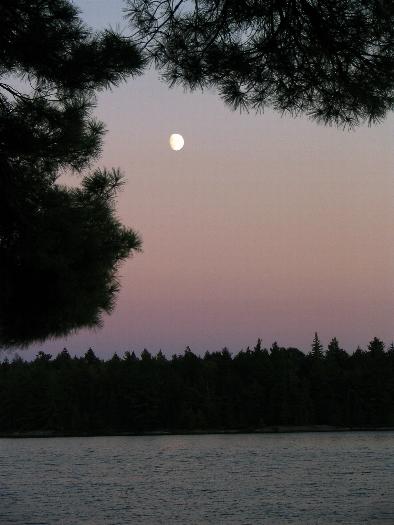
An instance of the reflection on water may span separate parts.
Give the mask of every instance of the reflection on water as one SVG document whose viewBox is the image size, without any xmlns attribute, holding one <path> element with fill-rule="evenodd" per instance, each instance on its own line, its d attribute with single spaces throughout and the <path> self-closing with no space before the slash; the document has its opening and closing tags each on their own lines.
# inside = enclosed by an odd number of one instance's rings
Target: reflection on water
<svg viewBox="0 0 394 525">
<path fill-rule="evenodd" d="M 150 436 L 130 437 L 0 439 L 0 525 L 17 524 L 93 524 L 219 524 L 333 524 L 394 523 L 394 432 L 351 432 L 345 433 L 321 433 L 258 435 Z"/>
</svg>

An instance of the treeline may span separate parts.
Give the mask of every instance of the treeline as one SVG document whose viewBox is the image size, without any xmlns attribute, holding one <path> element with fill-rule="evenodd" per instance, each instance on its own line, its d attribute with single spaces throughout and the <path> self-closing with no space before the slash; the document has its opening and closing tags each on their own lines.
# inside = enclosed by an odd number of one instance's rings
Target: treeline
<svg viewBox="0 0 394 525">
<path fill-rule="evenodd" d="M 274 343 L 270 349 L 263 348 L 260 339 L 253 349 L 248 348 L 232 356 L 226 348 L 219 352 L 208 352 L 202 357 L 196 355 L 187 347 L 183 355 L 174 355 L 170 360 L 160 352 L 154 356 L 144 349 L 140 357 L 127 351 L 122 358 L 115 354 L 108 360 L 100 360 L 90 348 L 83 357 L 71 357 L 66 348 L 55 357 L 40 351 L 35 360 L 28 362 L 16 355 L 12 360 L 4 359 L 0 365 L 0 433 L 43 431 L 62 433 L 106 433 L 190 430 L 247 430 L 279 425 L 330 425 L 351 427 L 394 426 L 394 345 L 386 351 L 384 343 L 375 337 L 366 350 L 358 348 L 352 355 L 341 349 L 335 337 L 324 351 L 316 333 L 310 353 L 306 354 L 295 348 L 283 348 Z"/>
</svg>

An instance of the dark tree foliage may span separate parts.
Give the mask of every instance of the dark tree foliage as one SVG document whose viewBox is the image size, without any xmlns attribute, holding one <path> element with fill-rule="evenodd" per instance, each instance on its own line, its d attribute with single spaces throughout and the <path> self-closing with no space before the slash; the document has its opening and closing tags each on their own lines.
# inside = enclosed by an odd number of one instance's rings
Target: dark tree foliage
<svg viewBox="0 0 394 525">
<path fill-rule="evenodd" d="M 98 170 L 87 175 L 78 189 L 65 188 L 56 182 L 61 173 L 73 171 L 80 172 L 94 161 L 100 152 L 104 126 L 91 116 L 97 90 L 117 85 L 126 76 L 139 73 L 143 65 L 142 57 L 131 41 L 110 30 L 95 34 L 82 24 L 77 9 L 67 0 L 44 0 L 36 3 L 26 0 L 5 0 L 0 3 L 0 346 L 26 345 L 33 341 L 66 334 L 83 326 L 94 326 L 100 323 L 102 312 L 111 312 L 118 287 L 116 276 L 117 264 L 142 245 L 138 235 L 117 221 L 114 206 L 116 193 L 122 183 L 118 170 Z"/>
<path fill-rule="evenodd" d="M 284 348 L 275 343 L 269 349 L 263 348 L 260 339 L 253 349 L 243 350 L 233 357 L 226 348 L 219 352 L 208 352 L 202 357 L 194 354 L 188 346 L 183 354 L 167 359 L 161 351 L 155 356 L 144 350 L 139 358 L 132 352 L 126 352 L 122 359 L 116 354 L 107 361 L 99 359 L 90 348 L 82 358 L 71 357 L 66 348 L 55 357 L 40 351 L 34 361 L 27 362 L 16 356 L 11 362 L 6 358 L 0 365 L 0 434 L 41 431 L 70 434 L 163 431 L 220 430 L 254 430 L 268 427 L 326 425 L 341 427 L 362 428 L 394 426 L 394 353 L 391 349 L 386 353 L 383 343 L 375 338 L 366 351 L 358 350 L 351 355 L 340 348 L 337 340 L 333 339 L 326 352 L 305 354 L 296 348 Z"/>
<path fill-rule="evenodd" d="M 132 230 L 124 228 L 114 216 L 113 204 L 115 195 L 121 181 L 119 173 L 97 170 L 92 175 L 84 177 L 81 188 L 67 189 L 59 185 L 46 185 L 40 177 L 35 183 L 34 191 L 30 186 L 31 180 L 18 180 L 21 193 L 16 194 L 13 185 L 13 196 L 17 198 L 16 206 L 23 202 L 23 208 L 12 224 L 6 223 L 10 216 L 19 213 L 19 209 L 12 209 L 8 200 L 1 213 L 6 213 L 5 221 L 9 231 L 2 230 L 0 253 L 2 270 L 4 274 L 0 284 L 0 330 L 1 342 L 4 346 L 24 345 L 34 340 L 42 340 L 49 336 L 62 336 L 80 327 L 91 327 L 100 325 L 101 312 L 111 312 L 119 286 L 116 276 L 117 264 L 129 255 L 130 251 L 139 247 L 141 241 Z"/>
<path fill-rule="evenodd" d="M 127 0 L 127 15 L 148 57 L 152 59 L 170 84 L 179 83 L 191 89 L 215 86 L 224 100 L 234 108 L 262 110 L 268 105 L 281 112 L 307 115 L 318 121 L 350 127 L 365 121 L 370 123 L 379 121 L 393 108 L 394 94 L 394 3 L 389 0 Z"/>
<path fill-rule="evenodd" d="M 321 343 L 317 333 L 315 333 L 315 334 L 312 345 L 311 344 L 312 349 L 312 353 L 311 351 L 313 357 L 320 358 L 323 354 L 323 346 Z M 334 337 L 335 341 L 337 340 Z M 333 344 L 335 343 L 330 343 Z"/>
</svg>

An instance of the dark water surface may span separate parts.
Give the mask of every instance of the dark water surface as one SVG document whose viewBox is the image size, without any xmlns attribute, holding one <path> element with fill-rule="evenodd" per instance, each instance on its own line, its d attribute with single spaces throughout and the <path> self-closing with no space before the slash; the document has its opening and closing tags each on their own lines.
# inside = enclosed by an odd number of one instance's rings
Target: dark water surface
<svg viewBox="0 0 394 525">
<path fill-rule="evenodd" d="M 0 524 L 93 524 L 237 524 L 333 524 L 394 523 L 394 432 L 348 432 L 344 433 L 306 433 L 290 434 L 114 437 L 12 439 L 0 439 Z"/>
</svg>

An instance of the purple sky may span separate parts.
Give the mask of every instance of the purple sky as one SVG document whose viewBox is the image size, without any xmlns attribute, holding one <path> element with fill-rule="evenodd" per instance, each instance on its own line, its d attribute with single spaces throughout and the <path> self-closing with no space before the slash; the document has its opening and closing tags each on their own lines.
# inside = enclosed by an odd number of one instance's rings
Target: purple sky
<svg viewBox="0 0 394 525">
<path fill-rule="evenodd" d="M 121 166 L 128 180 L 119 200 L 119 215 L 123 222 L 142 233 L 145 250 L 121 267 L 122 288 L 115 311 L 101 330 L 94 332 L 83 331 L 71 337 L 32 347 L 23 354 L 30 357 L 40 348 L 55 354 L 65 346 L 73 353 L 80 354 L 91 345 L 100 357 L 133 348 L 138 353 L 145 347 L 156 353 L 160 348 L 167 354 L 182 352 L 187 344 L 197 353 L 221 348 L 226 345 L 234 352 L 255 342 L 259 336 L 268 347 L 275 339 L 284 346 L 293 345 L 308 350 L 315 330 L 325 344 L 335 335 L 346 349 L 354 350 L 358 344 L 365 346 L 375 334 L 389 343 L 393 339 L 394 285 L 393 213 L 394 119 L 392 115 L 381 125 L 370 128 L 366 126 L 351 132 L 320 126 L 305 119 L 292 119 L 269 111 L 257 116 L 232 112 L 215 93 L 185 93 L 180 89 L 169 89 L 152 70 L 99 97 L 97 114 L 106 124 L 108 131 L 100 166 Z M 81 0 L 76 2 L 88 24 L 94 27 L 115 26 L 127 27 L 122 18 L 123 2 L 116 0 Z M 185 139 L 185 148 L 179 153 L 169 150 L 168 139 L 172 132 L 180 132 Z"/>
</svg>

